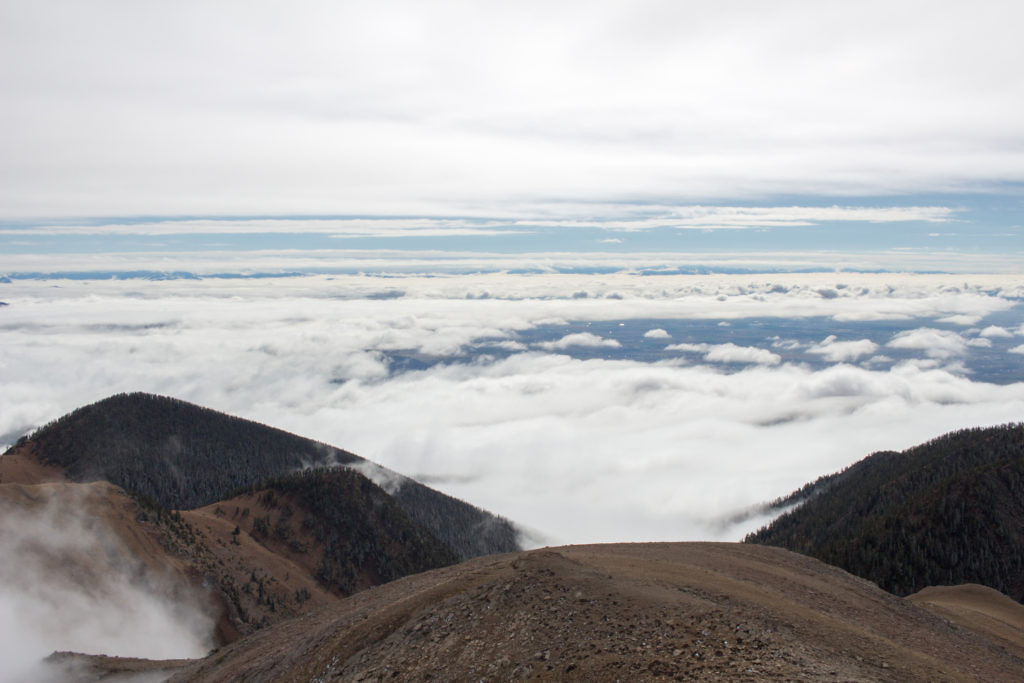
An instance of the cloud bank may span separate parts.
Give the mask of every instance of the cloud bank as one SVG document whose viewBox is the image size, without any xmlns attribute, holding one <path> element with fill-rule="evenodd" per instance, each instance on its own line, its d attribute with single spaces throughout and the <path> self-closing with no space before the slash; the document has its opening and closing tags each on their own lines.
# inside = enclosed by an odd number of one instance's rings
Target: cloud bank
<svg viewBox="0 0 1024 683">
<path fill-rule="evenodd" d="M 0 324 L 2 376 L 0 434 L 16 434 L 111 393 L 140 390 L 175 396 L 337 445 L 536 529 L 550 542 L 709 539 L 737 540 L 755 520 L 736 526 L 722 521 L 878 450 L 904 448 L 960 427 L 1019 420 L 1024 411 L 1024 384 L 979 382 L 964 370 L 972 352 L 1020 351 L 1010 339 L 979 335 L 990 326 L 1019 328 L 1018 279 L 983 276 L 804 274 L 761 276 L 497 275 L 341 275 L 252 280 L 125 281 L 16 281 L 4 285 Z M 644 331 L 672 328 L 679 349 L 649 362 L 628 357 L 620 321 L 633 321 L 639 351 L 662 345 Z M 872 336 L 791 338 L 792 330 L 857 323 L 886 331 Z M 701 324 L 723 336 L 763 329 L 763 343 L 690 341 Z M 983 322 L 960 325 L 935 322 L 952 315 Z M 817 364 L 792 359 L 807 350 Z M 994 344 L 986 350 L 970 345 L 980 340 Z"/>
</svg>

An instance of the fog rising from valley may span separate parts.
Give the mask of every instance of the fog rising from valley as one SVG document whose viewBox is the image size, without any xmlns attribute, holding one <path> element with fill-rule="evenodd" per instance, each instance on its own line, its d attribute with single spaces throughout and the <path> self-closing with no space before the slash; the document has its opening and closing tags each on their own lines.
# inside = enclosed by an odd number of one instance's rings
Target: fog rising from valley
<svg viewBox="0 0 1024 683">
<path fill-rule="evenodd" d="M 0 496 L 0 655 L 4 664 L 0 679 L 17 682 L 78 680 L 65 667 L 41 661 L 56 650 L 162 659 L 204 656 L 213 645 L 213 622 L 199 595 L 181 585 L 174 592 L 170 574 L 145 570 L 142 560 L 117 537 L 103 517 L 98 491 L 57 484 L 50 488 L 44 485 L 15 492 L 5 489 Z"/>
</svg>

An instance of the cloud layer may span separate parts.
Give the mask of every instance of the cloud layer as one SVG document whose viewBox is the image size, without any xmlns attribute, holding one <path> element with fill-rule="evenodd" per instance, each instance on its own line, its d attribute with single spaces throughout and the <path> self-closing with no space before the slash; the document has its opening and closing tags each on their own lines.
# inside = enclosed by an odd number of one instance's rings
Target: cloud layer
<svg viewBox="0 0 1024 683">
<path fill-rule="evenodd" d="M 756 520 L 735 527 L 722 520 L 878 450 L 905 448 L 955 428 L 1017 420 L 1024 414 L 1024 383 L 990 384 L 973 379 L 965 366 L 970 354 L 1015 349 L 1014 338 L 992 336 L 991 326 L 1021 333 L 1016 278 L 842 274 L 752 276 L 500 275 L 342 275 L 253 280 L 123 281 L 16 281 L 2 286 L 7 306 L 0 309 L 0 433 L 13 435 L 114 392 L 141 390 L 175 396 L 335 444 L 523 523 L 549 542 L 706 539 L 738 539 Z M 845 333 L 796 339 L 786 335 L 810 325 L 889 330 L 870 339 Z M 713 329 L 726 337 L 751 329 L 763 330 L 762 343 L 692 341 L 695 329 Z M 634 321 L 636 340 L 626 346 L 617 321 Z M 630 359 L 633 348 L 662 360 Z M 673 329 L 671 338 L 644 332 Z"/>
</svg>

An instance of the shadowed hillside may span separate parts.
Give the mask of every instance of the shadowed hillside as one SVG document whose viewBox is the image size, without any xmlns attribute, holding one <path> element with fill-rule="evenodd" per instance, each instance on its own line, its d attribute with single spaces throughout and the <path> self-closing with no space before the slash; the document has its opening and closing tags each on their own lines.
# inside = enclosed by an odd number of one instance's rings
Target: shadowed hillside
<svg viewBox="0 0 1024 683">
<path fill-rule="evenodd" d="M 805 491 L 806 502 L 745 539 L 749 543 L 775 545 L 818 558 L 869 580 L 898 595 L 914 593 L 929 585 L 977 583 L 996 589 L 1019 601 L 1024 595 L 1024 424 L 958 431 L 905 451 L 876 453 L 841 472 L 821 479 Z"/>
<path fill-rule="evenodd" d="M 307 470 L 266 481 L 259 497 L 260 506 L 273 514 L 252 517 L 250 534 L 257 538 L 274 538 L 296 552 L 302 552 L 309 543 L 322 549 L 314 574 L 323 586 L 348 594 L 368 585 L 375 585 L 411 574 L 455 563 L 459 560 L 451 549 L 410 519 L 385 491 L 357 472 L 345 469 Z"/>
<path fill-rule="evenodd" d="M 352 453 L 289 433 L 172 398 L 137 393 L 120 394 L 79 409 L 44 426 L 11 450 L 28 449 L 43 463 L 61 468 L 72 481 L 106 480 L 132 492 L 145 496 L 170 509 L 191 509 L 208 505 L 272 479 L 309 467 L 335 466 L 376 467 Z M 508 521 L 404 477 L 380 469 L 398 484 L 390 493 L 408 517 L 446 544 L 458 559 L 519 549 L 517 529 Z"/>
</svg>

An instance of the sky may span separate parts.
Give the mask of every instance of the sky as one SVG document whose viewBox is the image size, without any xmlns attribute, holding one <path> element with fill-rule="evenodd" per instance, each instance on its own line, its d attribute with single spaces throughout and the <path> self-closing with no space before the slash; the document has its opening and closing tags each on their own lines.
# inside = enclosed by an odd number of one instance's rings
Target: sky
<svg viewBox="0 0 1024 683">
<path fill-rule="evenodd" d="M 171 395 L 331 443 L 513 519 L 528 531 L 528 544 L 645 540 L 736 540 L 766 521 L 758 506 L 878 450 L 906 448 L 955 429 L 1021 420 L 1024 415 L 1024 201 L 1024 6 L 1017 2 L 429 2 L 0 2 L 0 436 L 5 444 L 72 409 L 123 390 Z"/>
<path fill-rule="evenodd" d="M 164 4 L 106 0 L 86 3 L 42 0 L 0 6 L 0 82 L 5 96 L 0 118 L 0 205 L 4 219 L 164 216 L 432 216 L 601 222 L 650 212 L 671 217 L 676 207 L 704 206 L 905 208 L 924 221 L 1000 204 L 1007 213 L 989 226 L 1019 232 L 1020 187 L 1024 177 L 1021 116 L 1024 52 L 1017 35 L 1024 11 L 1017 2 L 777 2 L 377 2 L 181 2 Z"/>
</svg>

